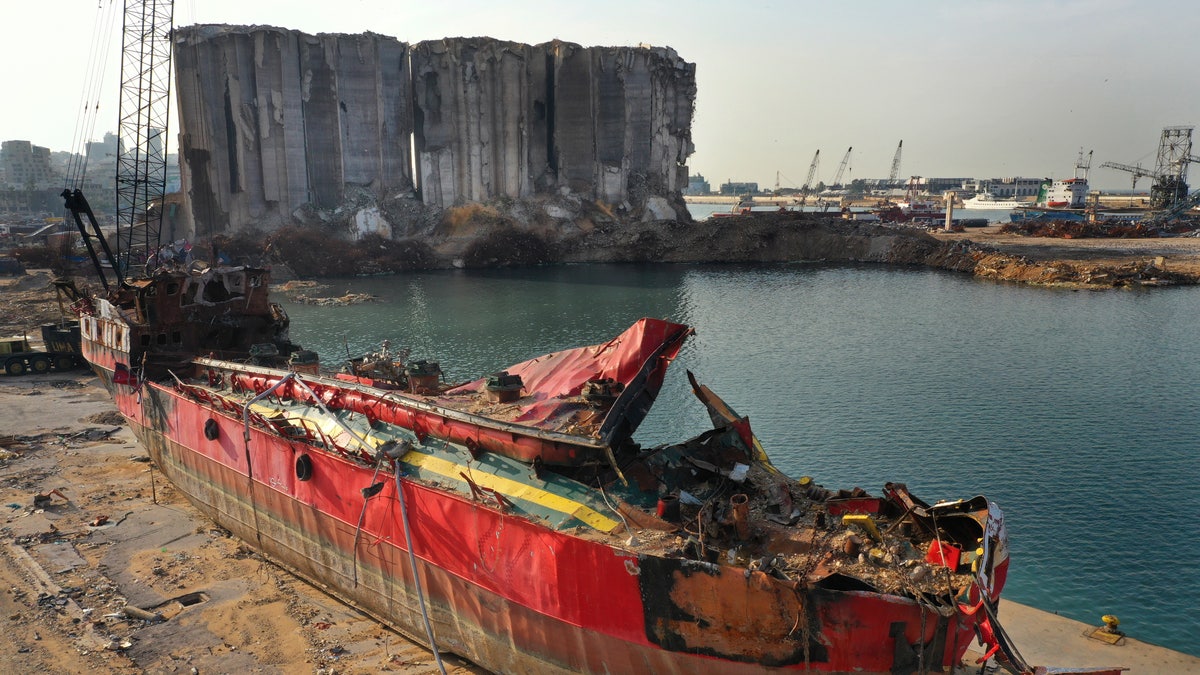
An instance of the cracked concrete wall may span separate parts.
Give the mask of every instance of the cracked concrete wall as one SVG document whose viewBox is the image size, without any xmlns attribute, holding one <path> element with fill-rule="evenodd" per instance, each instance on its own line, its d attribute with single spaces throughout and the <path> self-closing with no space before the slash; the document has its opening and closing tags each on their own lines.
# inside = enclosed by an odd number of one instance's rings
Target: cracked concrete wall
<svg viewBox="0 0 1200 675">
<path fill-rule="evenodd" d="M 532 194 L 534 181 L 545 169 L 546 160 L 531 157 L 531 136 L 546 129 L 535 108 L 545 102 L 545 59 L 536 47 L 486 38 L 452 38 L 418 43 L 412 48 L 411 69 L 413 74 L 419 182 L 424 203 L 441 208 L 499 197 L 524 197 Z"/>
<path fill-rule="evenodd" d="M 292 222 L 295 209 L 308 204 L 320 209 L 334 209 L 353 197 L 358 187 L 383 196 L 412 189 L 410 139 L 412 116 L 406 44 L 382 35 L 309 35 L 279 28 L 205 25 L 179 28 L 175 36 L 176 84 L 180 123 L 181 171 L 198 237 L 253 226 L 269 228 Z"/>
<path fill-rule="evenodd" d="M 176 81 L 180 113 L 182 172 L 199 237 L 253 226 L 270 229 L 293 221 L 293 212 L 306 205 L 328 211 L 350 203 L 361 207 L 364 195 L 377 203 L 410 192 L 416 183 L 423 204 L 442 209 L 469 202 L 564 196 L 640 210 L 652 196 L 676 201 L 687 180 L 686 160 L 692 151 L 690 129 L 696 91 L 695 68 L 667 47 L 589 47 L 558 41 L 533 46 L 485 38 L 450 38 L 409 45 L 381 35 L 311 35 L 279 28 L 202 25 L 176 30 Z"/>
<path fill-rule="evenodd" d="M 545 45 L 554 56 L 555 125 L 558 171 L 561 182 L 579 193 L 591 188 L 595 199 L 615 204 L 630 200 L 641 201 L 647 195 L 667 195 L 677 193 L 687 184 L 686 160 L 693 150 L 690 132 L 696 90 L 695 65 L 685 61 L 669 48 L 637 47 L 585 48 L 569 43 L 555 42 Z"/>
<path fill-rule="evenodd" d="M 553 193 L 564 187 L 579 197 L 614 204 L 675 193 L 687 185 L 686 159 L 692 151 L 690 128 L 696 90 L 694 65 L 683 61 L 672 49 L 644 47 L 587 47 L 560 41 L 531 46 L 480 38 L 452 38 L 416 44 L 411 52 L 420 182 L 424 203 L 442 208 L 465 202 Z"/>
</svg>

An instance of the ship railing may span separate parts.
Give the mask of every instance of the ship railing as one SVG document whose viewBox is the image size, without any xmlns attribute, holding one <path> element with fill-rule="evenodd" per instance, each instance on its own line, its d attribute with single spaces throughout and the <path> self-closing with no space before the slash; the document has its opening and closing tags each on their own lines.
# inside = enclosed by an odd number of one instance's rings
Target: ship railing
<svg viewBox="0 0 1200 675">
<path fill-rule="evenodd" d="M 321 399 L 296 373 L 292 372 L 283 377 L 273 385 L 244 403 L 242 407 L 247 443 L 249 438 L 249 417 L 252 405 L 270 396 L 290 381 L 306 392 L 318 409 L 339 427 L 363 449 L 358 454 L 335 443 L 315 424 L 311 430 L 318 434 L 323 444 L 349 458 L 357 458 L 369 463 L 374 461 L 376 448 L 333 413 L 329 409 Z M 307 423 L 300 425 L 306 432 L 310 431 Z"/>
<path fill-rule="evenodd" d="M 177 390 L 209 408 L 221 410 L 235 417 L 243 417 L 244 423 L 269 430 L 289 440 L 297 440 L 331 450 L 349 460 L 371 462 L 374 456 L 364 451 L 355 452 L 337 443 L 314 422 L 305 418 L 288 416 L 281 411 L 278 420 L 248 407 L 273 392 L 273 387 L 245 403 L 234 400 L 211 388 L 185 383 L 172 373 Z M 343 428 L 349 429 L 328 410 L 323 411 Z M 351 435 L 361 444 L 365 442 L 351 431 Z"/>
</svg>

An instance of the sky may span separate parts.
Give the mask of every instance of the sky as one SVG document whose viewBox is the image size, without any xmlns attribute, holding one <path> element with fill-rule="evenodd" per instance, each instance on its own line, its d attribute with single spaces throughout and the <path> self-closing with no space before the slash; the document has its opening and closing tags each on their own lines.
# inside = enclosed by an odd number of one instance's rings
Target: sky
<svg viewBox="0 0 1200 675">
<path fill-rule="evenodd" d="M 647 44 L 672 47 L 696 66 L 698 91 L 692 131 L 695 150 L 688 163 L 692 173 L 702 173 L 714 187 L 727 180 L 758 182 L 763 187 L 802 185 L 816 150 L 822 156 L 815 180 L 831 181 L 848 147 L 854 146 L 844 179 L 888 177 L 898 142 L 904 140 L 900 176 L 977 177 L 1070 177 L 1080 150 L 1094 151 L 1091 185 L 1106 189 L 1129 189 L 1128 174 L 1097 167 L 1105 160 L 1153 167 L 1162 127 L 1200 124 L 1200 90 L 1194 38 L 1200 34 L 1200 11 L 1192 0 L 990 0 L 928 1 L 686 0 L 437 0 L 175 0 L 175 25 L 211 23 L 270 25 L 309 32 L 380 33 L 408 42 L 462 36 L 485 36 L 534 44 L 557 38 L 587 46 Z M 56 150 L 76 149 L 77 122 L 85 101 L 100 105 L 93 138 L 117 128 L 120 30 L 110 33 L 104 78 L 93 76 L 92 45 L 100 17 L 112 15 L 113 0 L 2 0 L 0 23 L 8 29 L 0 47 L 6 105 L 0 107 L 0 140 L 22 139 Z M 90 80 L 102 94 L 84 96 Z"/>
</svg>

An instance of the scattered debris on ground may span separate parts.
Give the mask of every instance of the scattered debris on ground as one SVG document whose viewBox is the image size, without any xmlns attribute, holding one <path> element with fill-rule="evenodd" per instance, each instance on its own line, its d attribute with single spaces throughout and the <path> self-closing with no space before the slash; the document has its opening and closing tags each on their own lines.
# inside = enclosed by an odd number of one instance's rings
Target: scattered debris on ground
<svg viewBox="0 0 1200 675">
<path fill-rule="evenodd" d="M 315 672 L 353 674 L 385 672 L 430 675 L 437 672 L 431 653 L 274 566 L 195 511 L 172 485 L 161 478 L 126 426 L 105 426 L 117 413 L 92 376 L 81 372 L 50 376 L 77 386 L 51 386 L 24 378 L 0 382 L 0 402 L 10 414 L 0 430 L 0 502 L 0 611 L 6 634 L 5 649 L 0 650 L 0 672 L 111 673 Z M 485 675 L 483 671 L 454 657 L 444 659 L 451 673 Z M 44 393 L 33 398 L 23 392 L 35 389 Z"/>
<path fill-rule="evenodd" d="M 1197 231 L 1195 223 L 1177 222 L 1161 226 L 1148 225 L 1141 222 L 1107 221 L 1070 221 L 1056 220 L 1044 221 L 1034 221 L 1014 222 L 1001 225 L 1000 233 L 1038 237 L 1061 238 L 1065 239 L 1096 238 L 1126 239 L 1133 238 L 1154 238 L 1168 236 L 1179 236 Z"/>
</svg>

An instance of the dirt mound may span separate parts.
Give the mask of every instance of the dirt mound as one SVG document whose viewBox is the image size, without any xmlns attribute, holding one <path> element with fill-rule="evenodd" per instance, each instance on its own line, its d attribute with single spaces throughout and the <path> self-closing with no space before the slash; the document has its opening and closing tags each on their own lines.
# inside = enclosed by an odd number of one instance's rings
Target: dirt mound
<svg viewBox="0 0 1200 675">
<path fill-rule="evenodd" d="M 51 283 L 52 277 L 47 271 L 39 271 L 35 273 L 11 279 L 0 280 L 0 336 L 8 336 L 26 334 L 33 338 L 39 335 L 37 328 L 41 324 L 56 321 L 61 317 L 56 301 L 56 292 Z"/>
<path fill-rule="evenodd" d="M 90 424 L 104 425 L 108 426 L 121 425 L 125 424 L 125 419 L 117 410 L 110 410 L 93 414 L 83 418 L 81 421 Z"/>
<path fill-rule="evenodd" d="M 8 287 L 10 290 L 25 291 L 31 290 L 52 289 L 51 283 L 52 277 L 48 272 L 39 270 L 16 278 L 13 281 Z"/>
</svg>

